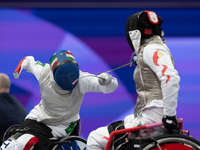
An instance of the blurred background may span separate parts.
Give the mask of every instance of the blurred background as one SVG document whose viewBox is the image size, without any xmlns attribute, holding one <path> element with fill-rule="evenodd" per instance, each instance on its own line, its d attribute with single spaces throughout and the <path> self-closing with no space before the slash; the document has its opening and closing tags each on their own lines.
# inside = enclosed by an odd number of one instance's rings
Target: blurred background
<svg viewBox="0 0 200 150">
<path fill-rule="evenodd" d="M 131 14 L 141 11 L 148 10 L 154 11 L 164 19 L 162 26 L 165 33 L 164 37 L 171 52 L 175 60 L 175 64 L 181 78 L 178 102 L 177 116 L 184 119 L 183 128 L 189 130 L 192 136 L 200 141 L 200 119 L 199 115 L 200 99 L 200 31 L 200 4 L 199 0 L 117 0 L 100 0 L 96 1 L 92 0 L 82 0 L 78 1 L 70 0 L 66 1 L 62 0 L 53 0 L 49 1 L 45 0 L 16 0 L 0 0 L 0 71 L 8 74 L 12 81 L 11 91 L 26 108 L 28 112 L 41 100 L 39 83 L 33 75 L 23 70 L 19 79 L 14 79 L 13 72 L 22 58 L 26 56 L 33 56 L 43 63 L 47 63 L 54 52 L 64 49 L 69 50 L 73 53 L 82 71 L 93 73 L 99 73 L 114 69 L 125 64 L 129 63 L 132 52 L 125 38 L 125 27 L 126 21 Z M 114 92 L 109 94 L 93 93 L 87 93 L 84 98 L 80 113 L 81 119 L 81 136 L 86 138 L 91 131 L 99 127 L 107 125 L 114 121 L 123 120 L 126 115 L 133 113 L 137 95 L 135 89 L 135 84 L 133 80 L 133 75 L 134 67 L 127 66 L 109 73 L 119 79 L 119 88 Z"/>
</svg>

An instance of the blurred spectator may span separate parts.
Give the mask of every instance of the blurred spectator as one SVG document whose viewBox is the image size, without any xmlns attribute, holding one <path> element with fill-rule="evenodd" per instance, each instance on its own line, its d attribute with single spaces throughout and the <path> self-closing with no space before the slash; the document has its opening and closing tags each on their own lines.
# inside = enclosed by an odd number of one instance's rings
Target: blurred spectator
<svg viewBox="0 0 200 150">
<path fill-rule="evenodd" d="M 2 142 L 3 136 L 6 130 L 11 126 L 15 124 L 21 124 L 24 120 L 27 114 L 27 112 L 25 108 L 23 106 L 16 98 L 16 97 L 10 94 L 10 88 L 11 84 L 10 79 L 7 74 L 1 73 L 0 74 L 0 121 L 1 119 L 0 126 L 0 140 L 2 144 Z"/>
</svg>

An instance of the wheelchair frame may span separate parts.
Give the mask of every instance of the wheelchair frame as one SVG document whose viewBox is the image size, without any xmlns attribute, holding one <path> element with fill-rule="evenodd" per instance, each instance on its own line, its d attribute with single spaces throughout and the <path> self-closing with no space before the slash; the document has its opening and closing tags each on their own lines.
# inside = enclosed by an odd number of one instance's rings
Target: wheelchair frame
<svg viewBox="0 0 200 150">
<path fill-rule="evenodd" d="M 87 141 L 83 138 L 79 136 L 75 136 L 71 135 L 70 136 L 66 136 L 61 138 L 58 140 L 52 140 L 50 144 L 46 146 L 48 147 L 45 148 L 45 150 L 58 150 L 63 144 L 67 143 L 69 146 L 71 150 L 73 150 L 72 146 L 71 141 L 76 141 L 74 140 L 81 142 L 86 145 Z M 11 130 L 15 130 L 20 124 L 16 124 L 11 126 L 5 131 L 3 138 L 3 142 L 9 138 L 10 136 L 10 132 Z"/>
<path fill-rule="evenodd" d="M 170 147 L 169 145 L 179 146 L 182 147 L 181 149 L 188 146 L 188 149 L 184 149 L 187 150 L 191 150 L 195 148 L 195 149 L 199 150 L 200 148 L 200 141 L 197 140 L 189 136 L 189 131 L 187 130 L 182 130 L 183 123 L 183 119 L 181 118 L 178 119 L 179 124 L 179 128 L 182 132 L 183 134 L 166 134 L 159 136 L 151 138 L 149 138 L 149 142 L 147 139 L 145 143 L 139 143 L 142 145 L 138 145 L 138 150 L 151 150 L 149 149 L 156 150 L 163 150 L 160 148 L 166 148 L 166 146 Z M 115 135 L 128 133 L 146 129 L 162 126 L 163 126 L 163 123 L 161 122 L 157 123 L 156 123 L 139 126 L 131 128 L 118 130 L 114 131 L 111 133 L 106 146 L 104 150 L 109 150 L 110 147 L 113 139 Z M 186 135 L 182 135 L 184 134 L 188 134 Z M 179 143 L 179 145 L 176 144 Z M 193 148 L 191 148 L 192 146 Z"/>
<path fill-rule="evenodd" d="M 79 136 L 69 136 L 61 138 L 58 142 L 55 142 L 53 147 L 52 150 L 57 150 L 61 147 L 60 146 L 66 143 L 69 144 L 70 149 L 73 150 L 72 146 L 73 145 L 69 142 L 72 141 L 76 140 L 81 142 L 85 144 L 87 143 L 87 141 L 81 137 Z"/>
</svg>

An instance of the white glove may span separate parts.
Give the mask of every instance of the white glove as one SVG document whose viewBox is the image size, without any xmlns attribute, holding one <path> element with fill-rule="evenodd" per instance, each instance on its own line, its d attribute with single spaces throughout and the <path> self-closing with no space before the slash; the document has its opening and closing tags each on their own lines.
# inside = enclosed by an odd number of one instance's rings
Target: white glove
<svg viewBox="0 0 200 150">
<path fill-rule="evenodd" d="M 100 85 L 105 86 L 110 84 L 111 82 L 111 78 L 112 78 L 108 73 L 104 72 L 105 73 L 101 73 L 98 77 L 99 77 L 98 81 Z"/>
<path fill-rule="evenodd" d="M 26 57 L 22 59 L 15 70 L 13 74 L 15 79 L 18 79 L 22 70 L 27 68 L 28 62 Z M 33 56 L 29 56 L 27 57 L 31 57 Z"/>
</svg>

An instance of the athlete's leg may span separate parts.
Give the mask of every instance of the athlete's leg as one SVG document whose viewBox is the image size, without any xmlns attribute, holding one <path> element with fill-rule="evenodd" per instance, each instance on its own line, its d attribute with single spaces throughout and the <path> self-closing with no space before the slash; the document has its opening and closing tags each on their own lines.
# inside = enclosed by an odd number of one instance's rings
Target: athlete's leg
<svg viewBox="0 0 200 150">
<path fill-rule="evenodd" d="M 22 135 L 16 139 L 12 138 L 12 137 L 5 141 L 2 145 L 0 149 L 1 150 L 21 150 L 25 149 L 27 150 L 31 150 L 38 141 L 39 143 L 39 139 L 33 135 L 29 134 L 24 134 Z"/>
<path fill-rule="evenodd" d="M 130 128 L 138 126 L 141 124 L 142 125 L 154 123 L 158 122 L 162 122 L 161 121 L 163 114 L 163 110 L 164 109 L 155 107 L 153 108 L 148 108 L 143 110 L 137 118 L 136 117 L 135 119 L 133 114 L 126 117 L 124 121 L 125 123 L 125 128 Z M 89 135 L 87 141 L 87 146 L 88 150 L 103 150 L 105 147 L 107 143 L 107 138 L 109 137 L 108 128 L 106 127 L 101 127 L 96 130 L 92 131 Z M 158 127 L 153 129 L 148 129 L 141 132 L 141 134 L 145 139 L 145 137 L 149 137 L 159 135 L 164 133 L 164 129 L 162 127 Z"/>
<path fill-rule="evenodd" d="M 136 119 L 135 117 L 134 119 L 134 115 L 130 115 L 125 118 L 124 122 L 125 128 L 129 128 L 136 127 L 136 126 L 150 124 L 160 122 L 162 121 L 163 113 L 163 108 L 155 107 L 151 107 L 153 108 L 147 108 L 141 111 L 141 112 Z M 146 129 L 141 131 L 141 136 L 144 138 L 156 136 L 163 134 L 165 131 L 164 127 L 155 127 L 157 128 Z"/>
<path fill-rule="evenodd" d="M 105 147 L 107 143 L 109 136 L 109 134 L 107 126 L 103 127 L 102 127 L 95 130 L 90 133 L 88 138 L 87 141 L 87 149 L 90 150 L 103 150 Z"/>
</svg>

